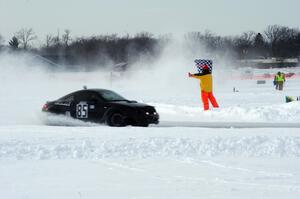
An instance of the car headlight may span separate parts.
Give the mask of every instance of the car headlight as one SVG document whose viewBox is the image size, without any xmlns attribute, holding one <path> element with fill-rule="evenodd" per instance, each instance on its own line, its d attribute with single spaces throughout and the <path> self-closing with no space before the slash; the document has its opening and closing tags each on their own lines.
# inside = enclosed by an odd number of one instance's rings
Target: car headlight
<svg viewBox="0 0 300 199">
<path fill-rule="evenodd" d="M 157 112 L 149 113 L 151 112 L 145 112 L 146 115 L 157 115 Z"/>
</svg>

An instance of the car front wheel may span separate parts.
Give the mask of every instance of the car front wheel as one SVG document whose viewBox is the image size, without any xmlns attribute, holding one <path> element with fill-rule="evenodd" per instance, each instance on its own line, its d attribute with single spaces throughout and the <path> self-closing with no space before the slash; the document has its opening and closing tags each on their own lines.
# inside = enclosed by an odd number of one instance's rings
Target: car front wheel
<svg viewBox="0 0 300 199">
<path fill-rule="evenodd" d="M 106 123 L 110 126 L 118 127 L 122 127 L 127 125 L 126 122 L 126 117 L 120 113 L 112 113 L 112 114 L 108 116 Z"/>
</svg>

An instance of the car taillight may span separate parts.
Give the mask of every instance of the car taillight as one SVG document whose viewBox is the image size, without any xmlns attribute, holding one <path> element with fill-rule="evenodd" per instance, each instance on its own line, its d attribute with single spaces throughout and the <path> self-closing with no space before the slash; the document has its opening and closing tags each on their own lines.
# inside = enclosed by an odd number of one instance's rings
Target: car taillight
<svg viewBox="0 0 300 199">
<path fill-rule="evenodd" d="M 42 109 L 43 111 L 47 111 L 48 109 L 48 104 L 47 103 L 43 105 Z"/>
</svg>

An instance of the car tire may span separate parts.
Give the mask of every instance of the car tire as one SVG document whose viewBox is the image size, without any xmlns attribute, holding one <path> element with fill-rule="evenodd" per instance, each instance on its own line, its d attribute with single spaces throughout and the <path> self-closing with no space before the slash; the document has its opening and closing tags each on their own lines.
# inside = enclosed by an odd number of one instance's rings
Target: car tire
<svg viewBox="0 0 300 199">
<path fill-rule="evenodd" d="M 126 117 L 120 113 L 116 112 L 111 114 L 107 117 L 107 122 L 106 120 L 107 125 L 115 127 L 122 127 L 127 125 L 126 121 Z"/>
<path fill-rule="evenodd" d="M 142 124 L 138 126 L 142 127 L 148 127 L 150 125 L 148 124 Z"/>
<path fill-rule="evenodd" d="M 143 127 L 148 127 L 150 125 L 146 123 L 142 124 L 135 124 L 132 126 Z"/>
</svg>

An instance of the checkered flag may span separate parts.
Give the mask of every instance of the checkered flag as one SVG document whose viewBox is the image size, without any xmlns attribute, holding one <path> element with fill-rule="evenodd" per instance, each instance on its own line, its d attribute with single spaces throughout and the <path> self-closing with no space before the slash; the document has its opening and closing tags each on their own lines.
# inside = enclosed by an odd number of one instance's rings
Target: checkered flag
<svg viewBox="0 0 300 199">
<path fill-rule="evenodd" d="M 195 59 L 194 62 L 196 63 L 196 67 L 197 67 L 199 73 L 202 73 L 204 69 L 208 68 L 208 69 L 211 74 L 212 70 L 212 66 L 213 64 L 212 60 L 204 59 Z"/>
</svg>

